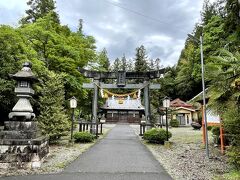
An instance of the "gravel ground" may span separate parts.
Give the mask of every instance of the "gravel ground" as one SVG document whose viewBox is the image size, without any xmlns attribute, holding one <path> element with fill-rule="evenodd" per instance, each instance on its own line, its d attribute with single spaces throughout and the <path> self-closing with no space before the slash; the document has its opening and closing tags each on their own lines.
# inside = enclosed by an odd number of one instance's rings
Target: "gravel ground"
<svg viewBox="0 0 240 180">
<path fill-rule="evenodd" d="M 97 140 L 92 143 L 87 143 L 83 144 L 83 143 L 80 144 L 68 145 L 67 141 L 63 141 L 61 145 L 51 145 L 50 147 L 50 151 L 49 155 L 45 159 L 41 167 L 42 168 L 34 169 L 18 169 L 14 168 L 10 169 L 0 169 L 0 176 L 10 176 L 17 175 L 38 174 L 45 174 L 61 172 L 66 166 L 67 165 L 73 161 L 80 155 L 85 151 L 88 149 L 97 142 L 97 141 L 105 136 L 107 132 L 115 126 L 114 124 L 105 124 L 107 125 L 103 125 L 103 135 L 98 138 L 98 140 Z"/>
<path fill-rule="evenodd" d="M 212 138 L 209 132 L 210 152 L 210 159 L 204 158 L 206 157 L 206 153 L 205 149 L 202 144 L 202 131 L 194 130 L 190 127 L 180 127 L 178 128 L 171 128 L 170 131 L 173 135 L 170 140 L 172 144 L 171 148 L 167 148 L 162 145 L 155 145 L 143 142 L 149 149 L 158 160 L 172 177 L 177 180 L 208 180 L 220 175 L 228 171 L 230 167 L 226 163 L 227 161 L 226 156 L 222 156 L 220 153 L 219 148 L 213 147 Z M 135 125 L 130 125 L 138 135 L 139 133 L 139 126 Z"/>
</svg>

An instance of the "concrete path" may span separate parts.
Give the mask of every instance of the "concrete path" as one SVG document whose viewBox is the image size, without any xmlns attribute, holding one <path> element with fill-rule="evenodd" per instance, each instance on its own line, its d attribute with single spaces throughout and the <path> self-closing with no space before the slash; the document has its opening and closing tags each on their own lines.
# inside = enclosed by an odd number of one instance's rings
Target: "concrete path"
<svg viewBox="0 0 240 180">
<path fill-rule="evenodd" d="M 59 174 L 26 176 L 2 178 L 3 179 L 30 180 L 66 180 L 80 179 L 87 180 L 154 180 L 170 180 L 171 178 L 165 171 L 159 163 L 153 156 L 146 148 L 145 146 L 141 144 L 137 136 L 129 125 L 116 125 L 109 133 L 107 136 L 83 154 L 66 168 L 63 172 Z"/>
</svg>

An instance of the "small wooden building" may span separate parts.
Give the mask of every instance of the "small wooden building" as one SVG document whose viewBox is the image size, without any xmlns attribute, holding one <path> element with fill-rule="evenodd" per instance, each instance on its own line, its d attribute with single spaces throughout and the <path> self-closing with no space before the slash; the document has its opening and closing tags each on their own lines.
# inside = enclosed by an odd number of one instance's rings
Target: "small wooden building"
<svg viewBox="0 0 240 180">
<path fill-rule="evenodd" d="M 196 109 L 190 104 L 185 102 L 178 98 L 170 102 L 171 115 L 170 113 L 168 117 L 168 121 L 169 123 L 171 119 L 175 119 L 179 121 L 179 125 L 181 126 L 185 126 L 191 125 L 191 124 L 193 121 L 198 119 L 198 114 Z M 165 126 L 166 122 L 166 119 L 165 114 L 162 118 L 162 122 Z M 159 109 L 164 112 L 166 110 L 163 108 Z"/>
<path fill-rule="evenodd" d="M 180 125 L 189 125 L 193 122 L 192 121 L 198 118 L 197 115 L 196 109 L 193 106 L 193 105 L 187 103 L 178 98 L 170 102 L 170 107 L 171 107 L 173 111 L 173 115 L 172 119 L 176 119 L 178 120 Z"/>
<path fill-rule="evenodd" d="M 106 102 L 102 108 L 101 106 L 101 108 L 104 113 L 106 118 L 106 122 L 113 123 L 140 123 L 142 115 L 143 113 L 144 115 L 144 108 L 141 103 L 141 99 L 134 99 L 129 97 L 127 98 L 120 98 L 112 96 L 107 99 Z"/>
</svg>

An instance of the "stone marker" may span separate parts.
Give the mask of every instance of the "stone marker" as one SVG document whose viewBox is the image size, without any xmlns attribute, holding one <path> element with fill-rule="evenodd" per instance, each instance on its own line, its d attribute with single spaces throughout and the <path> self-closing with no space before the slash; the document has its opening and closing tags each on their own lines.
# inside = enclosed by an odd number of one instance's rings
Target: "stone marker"
<svg viewBox="0 0 240 180">
<path fill-rule="evenodd" d="M 35 168 L 40 167 L 42 161 L 45 156 L 49 153 L 48 137 L 42 136 L 38 129 L 37 121 L 34 121 L 35 115 L 32 108 L 31 104 L 29 100 L 32 96 L 34 94 L 34 90 L 32 89 L 32 85 L 37 79 L 33 74 L 31 70 L 31 63 L 27 62 L 23 64 L 23 68 L 20 71 L 13 75 L 10 75 L 13 79 L 17 81 L 17 87 L 15 88 L 15 92 L 19 98 L 15 106 L 13 107 L 12 112 L 9 113 L 9 121 L 4 121 L 4 129 L 0 131 L 0 168 L 19 167 L 24 167 Z"/>
</svg>

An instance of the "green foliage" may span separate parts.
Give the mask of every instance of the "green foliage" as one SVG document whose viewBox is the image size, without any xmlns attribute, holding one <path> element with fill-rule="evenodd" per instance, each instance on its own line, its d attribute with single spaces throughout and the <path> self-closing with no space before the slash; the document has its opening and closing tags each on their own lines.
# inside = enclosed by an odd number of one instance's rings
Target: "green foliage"
<svg viewBox="0 0 240 180">
<path fill-rule="evenodd" d="M 132 60 L 130 59 L 127 60 L 124 54 L 123 57 L 120 59 L 118 58 L 117 57 L 113 63 L 112 68 L 111 66 L 111 71 L 116 71 L 114 72 L 121 71 L 134 71 L 134 66 Z"/>
<path fill-rule="evenodd" d="M 212 16 L 209 22 L 205 27 L 204 25 L 204 55 L 206 60 L 207 58 L 206 62 L 211 61 L 210 56 L 219 54 L 218 50 L 219 48 L 223 48 L 229 42 L 226 42 L 224 32 L 224 19 L 221 17 L 217 15 L 216 16 Z"/>
<path fill-rule="evenodd" d="M 240 8 L 240 4 L 238 0 L 225 0 L 226 6 L 225 4 L 225 9 L 226 13 L 224 19 L 224 30 L 227 36 L 226 37 L 229 44 L 229 51 L 230 49 L 233 53 L 234 52 L 239 50 L 240 42 L 240 35 L 239 37 L 240 31 L 240 20 L 239 16 Z"/>
<path fill-rule="evenodd" d="M 124 54 L 121 60 L 121 63 L 120 70 L 125 71 L 127 70 L 127 60 L 125 56 L 125 54 Z"/>
<path fill-rule="evenodd" d="M 159 79 L 160 84 L 161 82 L 162 88 L 163 90 L 164 88 L 164 91 L 159 92 L 163 94 L 160 95 L 160 98 L 164 98 L 165 96 L 170 97 L 173 99 L 175 99 L 177 96 L 177 90 L 175 85 L 176 83 L 176 78 L 177 72 L 176 67 L 167 67 L 165 70 L 165 74 L 164 78 Z"/>
<path fill-rule="evenodd" d="M 75 139 L 75 143 L 76 142 L 84 143 L 91 142 L 94 140 L 94 135 L 93 135 L 90 133 L 86 131 L 84 132 L 77 132 L 73 134 L 73 138 Z"/>
<path fill-rule="evenodd" d="M 220 52 L 222 56 L 216 56 L 212 57 L 212 58 L 214 62 L 208 64 L 207 67 L 207 78 L 212 80 L 210 82 L 211 85 L 209 89 L 209 96 L 211 96 L 209 103 L 209 105 L 213 108 L 223 111 L 230 106 L 234 108 L 235 109 L 233 106 L 238 102 L 239 91 L 237 85 L 238 80 L 240 77 L 240 70 L 239 66 L 240 62 L 240 56 L 238 52 L 234 54 L 226 50 L 222 49 Z"/>
<path fill-rule="evenodd" d="M 118 58 L 117 57 L 114 61 L 113 65 L 111 69 L 113 70 L 111 71 L 117 72 L 120 68 L 120 59 Z"/>
<path fill-rule="evenodd" d="M 172 119 L 170 122 L 170 126 L 173 127 L 179 127 L 179 121 L 176 119 Z"/>
<path fill-rule="evenodd" d="M 42 131 L 42 133 L 48 135 L 50 138 L 50 140 L 55 140 L 68 133 L 70 129 L 70 122 L 65 113 L 64 106 L 63 108 L 64 96 L 64 89 L 63 80 L 64 76 L 60 74 L 60 75 L 56 74 L 53 72 L 48 72 L 48 76 L 47 79 L 43 80 L 39 89 L 41 93 L 39 100 L 40 106 L 40 114 L 38 118 L 39 125 Z"/>
<path fill-rule="evenodd" d="M 223 121 L 225 134 L 226 134 L 225 139 L 233 146 L 229 150 L 227 154 L 230 162 L 238 168 L 240 167 L 239 145 L 240 141 L 240 125 L 239 127 L 240 122 L 239 99 L 240 94 L 239 89 L 240 67 L 239 69 L 240 61 L 240 56 L 238 52 L 232 53 L 226 50 L 220 50 L 221 55 L 219 56 L 212 57 L 213 61 L 207 65 L 207 71 L 208 72 L 207 76 L 210 81 L 209 94 L 210 98 L 208 105 L 214 110 L 222 112 Z M 211 132 L 216 135 L 217 139 L 220 133 L 218 128 L 213 133 L 214 127 Z"/>
<path fill-rule="evenodd" d="M 239 146 L 240 142 L 240 116 L 239 107 L 233 107 L 229 109 L 224 113 L 223 118 L 224 130 L 228 137 L 226 138 L 230 139 L 230 141 L 231 145 L 238 146 Z"/>
<path fill-rule="evenodd" d="M 182 52 L 180 58 L 178 62 L 178 66 L 176 68 L 177 72 L 176 74 L 176 78 L 175 82 L 177 87 L 176 88 L 177 96 L 184 100 L 186 100 L 191 99 L 194 95 L 199 93 L 201 89 L 201 71 L 199 59 L 200 59 L 200 52 L 195 50 L 197 48 L 195 44 L 191 41 L 187 41 L 185 47 L 185 48 Z"/>
<path fill-rule="evenodd" d="M 217 136 L 218 138 L 220 134 L 220 127 L 216 126 L 215 126 L 213 127 L 212 127 L 211 131 L 213 135 Z"/>
<path fill-rule="evenodd" d="M 232 170 L 234 171 L 231 171 L 222 175 L 220 175 L 222 176 L 218 178 L 220 179 L 224 178 L 224 180 L 226 179 L 227 180 L 236 180 L 240 179 L 240 171 L 236 170 Z"/>
<path fill-rule="evenodd" d="M 148 130 L 144 133 L 143 138 L 149 142 L 152 143 L 164 144 L 164 141 L 168 140 L 167 139 L 167 135 L 166 130 L 159 128 L 153 128 L 149 130 Z M 171 132 L 168 132 L 168 138 L 171 138 L 172 136 Z"/>
<path fill-rule="evenodd" d="M 144 46 L 142 44 L 140 47 L 136 48 L 135 64 L 135 71 L 140 72 L 144 72 L 148 70 L 149 70 L 148 64 L 147 61 L 148 60 L 147 57 L 146 50 Z"/>
<path fill-rule="evenodd" d="M 99 70 L 102 71 L 109 71 L 110 69 L 110 65 L 109 58 L 108 58 L 106 49 L 105 48 L 99 53 L 98 58 L 98 59 L 100 66 Z"/>
<path fill-rule="evenodd" d="M 204 2 L 203 9 L 201 13 L 203 24 L 206 25 L 211 21 L 212 16 L 217 15 L 217 9 L 216 4 L 212 3 L 214 4 L 210 3 L 210 1 L 209 0 L 205 0 Z"/>
<path fill-rule="evenodd" d="M 229 158 L 228 159 L 229 162 L 233 165 L 239 170 L 240 170 L 240 147 L 239 145 L 237 146 L 232 146 L 228 149 L 226 154 L 227 154 Z"/>
<path fill-rule="evenodd" d="M 0 109 L 1 119 L 6 120 L 7 120 L 8 116 L 8 114 L 11 110 L 16 100 L 16 97 L 14 92 L 15 82 L 9 78 L 9 74 L 13 74 L 17 72 L 22 66 L 22 62 L 26 61 L 33 60 L 33 59 L 35 55 L 30 46 L 26 43 L 26 39 L 15 29 L 8 26 L 2 25 L 0 25 L 0 80 Z"/>
<path fill-rule="evenodd" d="M 239 37 L 240 27 L 238 22 L 240 21 L 239 16 L 239 4 L 237 0 L 231 0 L 222 2 L 218 1 L 211 4 L 209 0 L 205 0 L 202 13 L 202 20 L 201 24 L 196 25 L 193 35 L 196 39 L 200 39 L 200 35 L 203 35 L 203 51 L 205 64 L 208 66 L 209 63 L 218 64 L 210 56 L 217 56 L 222 55 L 219 49 L 222 48 L 229 49 L 234 54 L 239 48 Z M 185 100 L 189 100 L 197 94 L 201 92 L 201 79 L 200 56 L 200 52 L 199 43 L 195 43 L 197 42 L 191 38 L 187 38 L 185 45 L 178 62 L 177 68 L 178 72 L 177 72 L 175 84 L 177 87 L 177 94 L 181 99 Z M 207 82 L 206 80 L 207 86 L 211 78 L 210 77 Z"/>
<path fill-rule="evenodd" d="M 207 130 L 210 131 L 212 130 L 213 126 L 207 126 Z"/>
<path fill-rule="evenodd" d="M 54 20 L 56 23 L 60 23 L 59 16 L 55 11 L 56 7 L 55 6 L 55 1 L 53 0 L 29 0 L 27 3 L 28 6 L 30 6 L 30 9 L 26 10 L 27 17 L 22 18 L 20 22 L 23 24 L 29 23 L 36 22 L 36 20 L 45 16 L 49 13 L 51 12 L 51 15 Z"/>
<path fill-rule="evenodd" d="M 37 19 L 35 23 L 23 25 L 20 30 L 21 32 L 26 38 L 30 43 L 30 44 L 37 53 L 38 59 L 45 63 L 47 69 L 54 71 L 56 73 L 65 73 L 66 75 L 64 81 L 65 89 L 67 89 L 66 94 L 66 99 L 75 96 L 79 101 L 83 102 L 82 106 L 88 105 L 91 100 L 87 98 L 87 91 L 82 88 L 83 81 L 85 81 L 83 77 L 77 69 L 77 67 L 82 67 L 87 65 L 96 61 L 95 40 L 90 36 L 84 36 L 79 33 L 71 32 L 67 26 L 62 26 L 54 21 L 51 15 L 52 14 L 48 14 L 42 18 Z"/>
<path fill-rule="evenodd" d="M 218 144 L 219 146 L 220 142 L 220 127 L 216 126 L 218 127 L 215 126 L 213 128 L 212 126 L 211 132 L 212 132 L 214 144 Z"/>
</svg>

